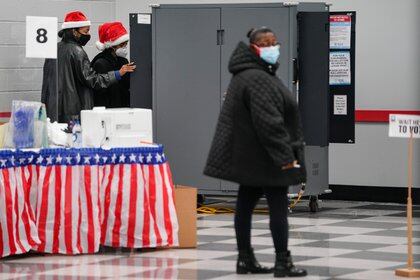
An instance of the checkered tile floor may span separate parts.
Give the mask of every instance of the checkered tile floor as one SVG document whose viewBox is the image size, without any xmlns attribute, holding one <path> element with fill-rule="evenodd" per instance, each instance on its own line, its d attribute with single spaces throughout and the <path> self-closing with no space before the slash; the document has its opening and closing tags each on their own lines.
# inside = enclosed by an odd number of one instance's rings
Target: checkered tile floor
<svg viewBox="0 0 420 280">
<path fill-rule="evenodd" d="M 309 276 L 303 279 L 399 279 L 393 275 L 396 268 L 404 267 L 406 259 L 405 205 L 324 201 L 321 211 L 315 214 L 308 213 L 307 207 L 301 206 L 290 215 L 290 248 L 294 256 L 295 264 L 308 270 Z M 260 276 L 238 276 L 234 274 L 236 251 L 232 215 L 200 216 L 198 223 L 199 246 L 197 250 L 188 249 L 180 250 L 157 250 L 138 252 L 111 252 L 99 254 L 69 257 L 63 256 L 37 256 L 31 255 L 18 258 L 10 258 L 0 261 L 0 279 L 154 279 L 270 279 L 272 275 Z M 258 259 L 266 265 L 273 264 L 274 252 L 266 215 L 254 215 L 253 243 Z M 417 268 L 420 268 L 420 206 L 414 206 L 414 258 Z"/>
</svg>

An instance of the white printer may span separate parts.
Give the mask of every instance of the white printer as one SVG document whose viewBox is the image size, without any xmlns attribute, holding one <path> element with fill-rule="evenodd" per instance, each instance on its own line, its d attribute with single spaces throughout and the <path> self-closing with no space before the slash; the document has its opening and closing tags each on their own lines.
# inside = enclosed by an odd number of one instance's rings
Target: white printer
<svg viewBox="0 0 420 280">
<path fill-rule="evenodd" d="M 150 109 L 127 108 L 109 109 L 105 109 L 105 107 L 96 107 L 91 110 L 81 110 L 82 141 L 83 147 L 102 147 L 106 148 L 121 147 L 131 147 L 146 146 L 153 143 L 152 112 Z"/>
</svg>

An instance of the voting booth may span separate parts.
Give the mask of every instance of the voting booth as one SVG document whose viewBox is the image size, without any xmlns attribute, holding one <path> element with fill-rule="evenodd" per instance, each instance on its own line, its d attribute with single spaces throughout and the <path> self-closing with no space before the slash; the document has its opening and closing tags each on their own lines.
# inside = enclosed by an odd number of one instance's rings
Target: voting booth
<svg viewBox="0 0 420 280">
<path fill-rule="evenodd" d="M 247 42 L 246 33 L 252 27 L 268 26 L 274 30 L 281 45 L 281 63 L 277 74 L 296 96 L 301 111 L 306 145 L 306 164 L 308 171 L 308 181 L 305 194 L 311 196 L 311 210 L 317 211 L 317 195 L 328 191 L 328 147 L 330 142 L 337 142 L 330 137 L 340 132 L 330 130 L 333 123 L 335 130 L 353 130 L 353 136 L 344 143 L 354 143 L 354 106 L 347 106 L 353 104 L 354 95 L 347 95 L 347 102 L 344 109 L 340 107 L 340 115 L 334 115 L 329 74 L 330 44 L 330 19 L 329 6 L 323 3 L 269 3 L 263 4 L 173 5 L 152 5 L 152 14 L 130 14 L 131 60 L 136 61 L 139 68 L 131 77 L 131 107 L 153 108 L 154 116 L 154 136 L 156 140 L 165 145 L 167 153 L 171 158 L 175 183 L 198 187 L 201 194 L 227 194 L 237 191 L 237 184 L 207 177 L 202 174 L 217 120 L 231 76 L 227 68 L 230 55 L 240 40 Z M 336 41 L 351 39 L 351 28 L 341 30 L 343 38 Z M 299 187 L 293 187 L 291 193 L 299 192 Z M 340 122 L 348 121 L 345 127 L 340 127 Z M 355 84 L 352 75 L 349 82 Z M 349 44 L 354 47 L 354 40 Z"/>
</svg>

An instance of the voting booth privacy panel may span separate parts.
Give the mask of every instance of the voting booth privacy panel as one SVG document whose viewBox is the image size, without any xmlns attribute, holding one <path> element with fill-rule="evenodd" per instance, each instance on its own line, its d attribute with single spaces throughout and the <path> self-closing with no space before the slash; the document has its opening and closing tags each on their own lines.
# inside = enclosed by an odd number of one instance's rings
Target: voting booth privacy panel
<svg viewBox="0 0 420 280">
<path fill-rule="evenodd" d="M 201 194 L 219 194 L 238 190 L 234 183 L 213 179 L 203 175 L 203 170 L 222 104 L 231 76 L 228 70 L 228 62 L 231 54 L 239 41 L 247 42 L 246 33 L 252 27 L 268 26 L 274 30 L 281 45 L 280 67 L 277 74 L 292 91 L 298 100 L 302 115 L 306 145 L 306 156 L 308 172 L 307 194 L 319 194 L 328 188 L 328 156 L 330 105 L 329 86 L 329 7 L 322 3 L 303 3 L 299 4 L 281 3 L 265 4 L 169 5 L 153 5 L 152 14 L 130 14 L 130 39 L 131 60 L 136 62 L 138 69 L 131 77 L 131 107 L 152 108 L 154 113 L 154 138 L 164 145 L 173 170 L 175 183 L 198 187 Z"/>
</svg>

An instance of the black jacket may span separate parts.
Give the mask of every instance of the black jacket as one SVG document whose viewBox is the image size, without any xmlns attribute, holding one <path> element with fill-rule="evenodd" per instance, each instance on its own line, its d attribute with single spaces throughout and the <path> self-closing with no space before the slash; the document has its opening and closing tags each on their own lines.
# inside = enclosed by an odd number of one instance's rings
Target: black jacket
<svg viewBox="0 0 420 280">
<path fill-rule="evenodd" d="M 209 176 L 236 182 L 248 186 L 287 186 L 301 183 L 306 180 L 306 172 L 304 164 L 304 148 L 303 135 L 297 103 L 294 96 L 275 74 L 278 66 L 270 65 L 266 63 L 251 51 L 245 43 L 241 42 L 232 54 L 229 65 L 229 71 L 233 74 L 219 118 L 204 173 Z M 302 167 L 288 170 L 282 170 L 282 166 L 292 162 L 296 159 Z"/>
<path fill-rule="evenodd" d="M 77 41 L 72 37 L 65 37 L 58 44 L 58 65 L 56 65 L 56 59 L 46 59 L 44 64 L 41 102 L 46 105 L 47 113 L 48 117 L 53 121 L 57 120 L 66 124 L 74 116 L 79 116 L 81 110 L 92 108 L 94 103 L 93 96 L 93 89 L 98 89 L 105 88 L 117 82 L 114 71 L 104 74 L 97 74 L 91 67 L 90 61 L 86 53 Z M 56 69 L 58 69 L 58 94 L 59 98 L 57 105 L 56 82 Z"/>
<path fill-rule="evenodd" d="M 129 93 L 130 82 L 129 73 L 123 76 L 121 80 L 117 83 L 109 87 L 110 88 L 95 90 L 94 93 L 94 102 L 95 106 L 104 106 L 108 108 L 129 107 L 130 105 L 130 91 Z M 95 71 L 99 73 L 106 73 L 110 71 L 115 71 L 120 69 L 123 65 L 128 63 L 127 59 L 113 55 L 111 49 L 106 49 L 97 55 L 92 61 L 92 66 Z"/>
</svg>

